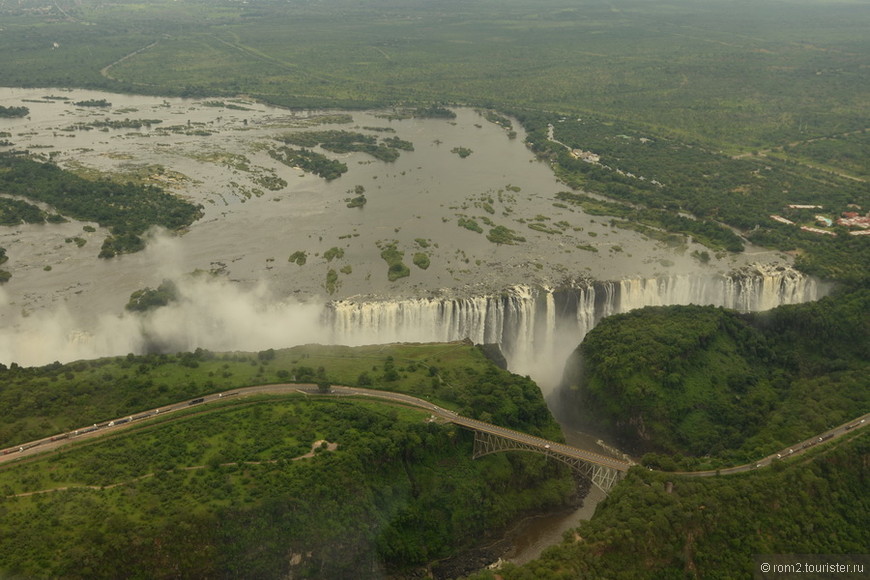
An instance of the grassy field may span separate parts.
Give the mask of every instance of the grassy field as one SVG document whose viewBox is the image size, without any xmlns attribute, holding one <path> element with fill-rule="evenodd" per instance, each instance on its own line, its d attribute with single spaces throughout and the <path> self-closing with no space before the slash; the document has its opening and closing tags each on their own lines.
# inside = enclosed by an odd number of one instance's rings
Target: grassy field
<svg viewBox="0 0 870 580">
<path fill-rule="evenodd" d="M 23 6 L 0 5 L 5 30 L 0 39 L 0 50 L 15 57 L 0 62 L 0 78 L 9 86 L 90 86 L 125 91 L 188 94 L 251 94 L 275 103 L 299 106 L 375 106 L 408 102 L 451 102 L 607 114 L 671 134 L 739 150 L 778 146 L 822 136 L 832 138 L 865 128 L 868 115 L 868 6 L 859 2 L 726 3 L 679 0 L 664 4 L 625 0 L 579 5 L 565 0 L 548 0 L 531 5 L 514 0 L 497 2 L 377 2 L 361 4 L 341 0 L 327 4 L 263 2 L 249 5 L 227 2 L 78 3 L 34 1 Z"/>
</svg>

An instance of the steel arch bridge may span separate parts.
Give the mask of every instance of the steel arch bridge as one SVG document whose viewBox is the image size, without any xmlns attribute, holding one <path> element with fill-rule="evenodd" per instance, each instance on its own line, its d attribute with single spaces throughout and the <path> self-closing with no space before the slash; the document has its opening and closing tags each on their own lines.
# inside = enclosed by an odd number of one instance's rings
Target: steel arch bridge
<svg viewBox="0 0 870 580">
<path fill-rule="evenodd" d="M 488 432 L 476 430 L 472 428 L 474 432 L 473 460 L 490 454 L 511 451 L 526 451 L 546 455 L 564 463 L 589 480 L 606 494 L 624 474 L 629 465 L 614 459 L 614 464 L 621 463 L 625 466 L 613 467 L 579 456 L 588 453 L 563 444 L 549 443 L 526 442 Z"/>
</svg>

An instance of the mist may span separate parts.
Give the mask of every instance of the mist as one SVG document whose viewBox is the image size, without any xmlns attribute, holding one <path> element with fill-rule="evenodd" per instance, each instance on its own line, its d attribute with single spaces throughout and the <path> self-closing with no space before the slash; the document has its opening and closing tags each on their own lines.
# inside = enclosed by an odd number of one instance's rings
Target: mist
<svg viewBox="0 0 870 580">
<path fill-rule="evenodd" d="M 172 277 L 178 289 L 178 300 L 168 305 L 143 314 L 130 312 L 101 314 L 94 320 L 86 321 L 65 307 L 37 311 L 0 330 L 0 362 L 31 366 L 132 353 L 187 351 L 202 348 L 217 351 L 247 350 L 252 351 L 310 343 L 328 342 L 330 333 L 321 322 L 324 305 L 320 303 L 277 299 L 264 282 L 249 289 L 225 280 L 186 276 Z M 0 288 L 0 312 L 11 308 L 6 293 Z"/>
<path fill-rule="evenodd" d="M 483 335 L 483 319 L 458 325 L 444 318 L 438 301 L 414 300 L 358 303 L 351 306 L 355 311 L 354 324 L 336 323 L 336 306 L 317 299 L 304 301 L 280 296 L 265 282 L 247 285 L 208 275 L 182 274 L 170 264 L 157 273 L 177 287 L 177 299 L 164 306 L 145 312 L 101 313 L 96 318 L 79 315 L 65 305 L 39 310 L 25 317 L 16 313 L 4 290 L 0 288 L 0 317 L 16 320 L 0 330 L 0 363 L 30 366 L 122 355 L 191 351 L 201 347 L 215 352 L 254 351 L 315 343 L 357 345 L 403 342 L 442 342 L 469 338 L 477 342 L 499 342 Z M 534 377 L 546 392 L 559 381 L 564 361 L 582 337 L 573 332 L 558 336 L 547 336 L 540 350 L 523 340 L 508 356 L 510 370 Z M 172 243 L 162 242 L 165 256 L 171 256 Z"/>
<path fill-rule="evenodd" d="M 33 366 L 127 354 L 166 353 L 206 349 L 217 352 L 275 349 L 313 343 L 355 345 L 407 342 L 444 342 L 469 339 L 478 344 L 499 343 L 512 372 L 533 377 L 546 396 L 560 383 L 568 356 L 602 317 L 647 306 L 677 304 L 710 304 L 743 311 L 764 310 L 778 306 L 814 300 L 828 291 L 815 280 L 792 269 L 759 265 L 730 275 L 689 274 L 590 282 L 556 289 L 520 285 L 505 287 L 501 292 L 463 295 L 379 298 L 355 297 L 333 301 L 315 297 L 303 299 L 293 297 L 299 289 L 292 279 L 269 282 L 261 279 L 238 280 L 197 270 L 190 274 L 192 265 L 181 239 L 155 230 L 141 255 L 123 257 L 134 262 L 116 271 L 105 271 L 95 293 L 68 293 L 56 302 L 26 302 L 26 291 L 13 294 L 0 287 L 0 363 Z M 164 280 L 172 281 L 177 295 L 169 304 L 142 313 L 124 310 L 125 296 L 140 284 L 154 288 Z M 141 283 L 129 278 L 130 272 L 148 273 Z"/>
</svg>

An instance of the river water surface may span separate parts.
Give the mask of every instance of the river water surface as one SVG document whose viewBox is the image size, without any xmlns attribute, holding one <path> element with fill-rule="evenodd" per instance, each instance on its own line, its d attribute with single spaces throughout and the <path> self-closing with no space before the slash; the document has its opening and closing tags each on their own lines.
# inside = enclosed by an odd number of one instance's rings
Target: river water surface
<svg viewBox="0 0 870 580">
<path fill-rule="evenodd" d="M 456 109 L 457 119 L 389 119 L 389 111 L 352 112 L 290 111 L 246 101 L 221 102 L 113 94 L 81 90 L 0 88 L 0 105 L 29 107 L 28 118 L 0 120 L 0 130 L 12 148 L 52 157 L 60 165 L 79 172 L 153 183 L 204 207 L 204 216 L 180 235 L 155 232 L 145 251 L 104 260 L 97 257 L 106 229 L 71 219 L 68 223 L 0 227 L 0 247 L 6 247 L 12 279 L 0 288 L 0 363 L 36 364 L 126 353 L 143 348 L 137 322 L 123 311 L 132 292 L 159 285 L 163 279 L 191 279 L 191 272 L 210 273 L 211 286 L 194 289 L 203 299 L 196 310 L 167 324 L 185 325 L 197 346 L 219 350 L 276 348 L 304 342 L 336 340 L 318 329 L 317 309 L 328 300 L 414 297 L 436 295 L 478 296 L 519 284 L 553 287 L 565 280 L 585 277 L 605 280 L 696 272 L 723 273 L 759 260 L 782 261 L 781 255 L 757 251 L 699 263 L 690 252 L 704 249 L 691 243 L 671 248 L 634 232 L 610 228 L 608 220 L 559 205 L 553 195 L 566 188 L 525 147 L 520 126 L 516 138 L 472 109 Z M 363 153 L 325 154 L 346 163 L 349 171 L 333 182 L 281 164 L 267 154 L 283 134 L 317 130 L 343 130 L 410 141 L 414 148 L 388 164 Z M 390 244 L 403 254 L 411 276 L 390 282 L 381 250 Z M 526 240 L 512 245 L 491 243 L 486 234 L 495 226 L 507 227 Z M 347 200 L 358 185 L 364 188 L 368 203 L 362 208 L 347 208 Z M 111 128 L 111 122 L 148 121 L 139 128 Z M 110 107 L 82 107 L 75 102 L 105 99 Z M 304 266 L 287 260 L 296 251 L 307 254 Z M 413 264 L 414 254 L 427 254 L 427 269 Z M 459 220 L 474 220 L 482 233 L 459 226 Z M 463 159 L 454 150 L 460 146 L 473 151 Z M 337 257 L 327 259 L 329 249 L 341 250 Z"/>
</svg>

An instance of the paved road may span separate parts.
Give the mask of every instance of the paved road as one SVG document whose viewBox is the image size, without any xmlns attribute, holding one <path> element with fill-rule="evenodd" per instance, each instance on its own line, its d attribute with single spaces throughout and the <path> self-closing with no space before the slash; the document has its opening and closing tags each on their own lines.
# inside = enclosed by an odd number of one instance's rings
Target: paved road
<svg viewBox="0 0 870 580">
<path fill-rule="evenodd" d="M 280 394 L 301 393 L 309 395 L 362 396 L 386 400 L 427 410 L 433 415 L 467 428 L 500 436 L 551 452 L 557 453 L 625 472 L 632 465 L 627 462 L 520 432 L 462 416 L 419 398 L 399 393 L 351 387 L 332 386 L 329 393 L 321 393 L 315 384 L 279 384 L 247 387 L 196 398 L 80 428 L 69 432 L 22 444 L 0 451 L 0 463 L 55 449 L 76 440 L 91 438 L 123 429 L 142 420 L 167 414 L 231 397 L 241 397 L 259 394 Z"/>
<path fill-rule="evenodd" d="M 870 424 L 870 413 L 869 413 L 817 435 L 749 464 L 716 470 L 688 472 L 674 472 L 680 475 L 685 475 L 701 477 L 744 472 L 768 466 L 775 460 L 797 456 L 818 444 L 834 439 Z"/>
<path fill-rule="evenodd" d="M 74 440 L 87 439 L 123 429 L 146 419 L 233 397 L 241 397 L 259 394 L 283 394 L 300 393 L 308 395 L 323 395 L 315 384 L 275 384 L 246 387 L 213 394 L 160 407 L 77 429 L 69 432 L 11 447 L 0 452 L 0 464 L 46 451 L 68 444 Z M 567 445 L 462 416 L 419 398 L 399 393 L 354 387 L 332 386 L 328 395 L 335 396 L 362 396 L 391 401 L 424 409 L 441 418 L 467 428 L 503 437 L 538 448 L 549 453 L 556 453 L 624 472 L 630 468 L 630 463 Z M 772 460 L 797 455 L 819 443 L 836 438 L 870 423 L 870 413 L 753 463 L 714 471 L 677 472 L 681 475 L 702 476 L 743 472 L 769 465 Z"/>
<path fill-rule="evenodd" d="M 467 428 L 495 435 L 532 446 L 540 448 L 542 452 L 558 453 L 563 455 L 604 466 L 623 472 L 628 471 L 631 464 L 624 461 L 577 448 L 572 446 L 530 435 L 517 431 L 459 415 L 452 411 L 441 408 L 427 401 L 411 396 L 381 391 L 347 387 L 332 387 L 339 394 L 348 394 L 368 396 L 395 401 L 423 408 L 446 420 Z"/>
</svg>

